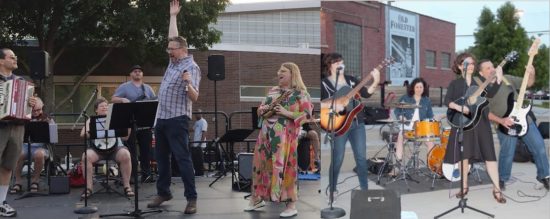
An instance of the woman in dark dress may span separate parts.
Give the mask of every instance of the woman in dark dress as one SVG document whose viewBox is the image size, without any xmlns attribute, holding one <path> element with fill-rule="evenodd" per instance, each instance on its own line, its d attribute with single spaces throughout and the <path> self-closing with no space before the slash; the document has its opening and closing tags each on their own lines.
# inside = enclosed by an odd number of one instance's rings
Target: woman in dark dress
<svg viewBox="0 0 550 219">
<path fill-rule="evenodd" d="M 473 128 L 464 132 L 463 139 L 463 162 L 462 169 L 468 169 L 469 163 L 485 161 L 488 174 L 493 184 L 493 196 L 498 203 L 505 203 L 506 200 L 502 194 L 499 185 L 499 178 L 493 139 L 490 123 L 488 117 L 488 107 L 482 110 L 479 123 Z M 472 86 L 478 86 L 473 76 L 475 68 L 475 59 L 471 54 L 465 53 L 458 55 L 452 67 L 453 71 L 461 77 L 454 80 L 449 84 L 445 98 L 445 104 L 451 109 L 462 113 L 461 106 L 453 101 L 461 98 L 464 94 L 466 90 Z M 453 127 L 450 134 L 447 149 L 444 160 L 444 162 L 453 164 L 460 161 L 460 147 L 458 143 L 457 134 L 458 129 Z M 468 171 L 463 171 L 461 175 L 464 177 L 463 184 L 463 190 L 456 194 L 457 199 L 467 195 L 468 191 Z M 498 86 L 493 80 L 485 90 L 487 93 L 486 97 L 492 97 L 498 90 Z M 463 114 L 470 114 L 468 107 L 464 106 Z M 499 67 L 497 75 L 498 78 L 503 75 Z M 464 65 L 466 61 L 468 64 L 465 72 Z"/>
</svg>

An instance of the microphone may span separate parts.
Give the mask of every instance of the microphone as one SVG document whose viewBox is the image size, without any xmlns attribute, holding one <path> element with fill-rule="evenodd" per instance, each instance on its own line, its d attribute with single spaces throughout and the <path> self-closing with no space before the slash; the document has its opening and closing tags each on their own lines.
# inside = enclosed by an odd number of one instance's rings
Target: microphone
<svg viewBox="0 0 550 219">
<path fill-rule="evenodd" d="M 343 64 L 342 64 L 338 66 L 337 69 L 339 71 L 341 71 L 345 69 L 345 65 Z"/>
<path fill-rule="evenodd" d="M 189 82 L 187 80 L 183 81 L 185 82 L 185 87 L 184 88 L 185 92 L 188 92 L 188 86 Z M 183 73 L 187 73 L 189 71 L 185 70 L 184 71 Z"/>
<path fill-rule="evenodd" d="M 463 64 L 463 70 L 465 74 L 467 72 L 467 68 L 469 64 L 467 61 L 464 61 Z"/>
</svg>

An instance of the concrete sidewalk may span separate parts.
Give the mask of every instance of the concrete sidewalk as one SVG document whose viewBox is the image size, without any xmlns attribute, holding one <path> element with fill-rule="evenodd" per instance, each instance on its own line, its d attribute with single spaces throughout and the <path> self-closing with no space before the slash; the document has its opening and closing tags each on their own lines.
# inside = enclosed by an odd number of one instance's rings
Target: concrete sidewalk
<svg viewBox="0 0 550 219">
<path fill-rule="evenodd" d="M 495 215 L 495 218 L 523 218 L 550 219 L 550 198 L 547 191 L 536 180 L 536 169 L 533 163 L 513 163 L 512 178 L 508 183 L 504 193 L 507 197 L 507 204 L 500 204 L 495 201 L 492 194 L 492 185 L 479 185 L 473 182 L 469 183 L 470 190 L 467 196 L 469 206 Z M 401 207 L 402 211 L 414 212 L 419 219 L 431 218 L 459 205 L 459 200 L 454 197 L 458 190 L 446 190 L 435 191 L 411 194 L 401 194 Z M 347 149 L 339 180 L 343 181 L 346 177 L 352 177 L 338 186 L 340 196 L 336 200 L 335 206 L 342 207 L 348 213 L 342 218 L 349 218 L 351 201 L 351 193 L 346 191 L 358 187 L 359 183 L 352 169 L 356 166 L 351 149 Z M 380 156 L 384 156 L 387 152 L 384 141 L 380 137 L 379 132 L 381 125 L 367 125 L 367 157 L 373 157 L 378 151 Z M 330 145 L 322 143 L 322 176 L 321 180 L 322 194 L 322 206 L 327 206 L 328 197 L 324 194 L 328 184 L 328 168 L 330 164 Z M 458 218 L 489 218 L 489 217 L 469 209 L 465 209 L 463 214 L 459 208 L 441 218 L 447 219 Z M 538 121 L 550 121 L 550 111 L 547 109 L 534 107 L 533 111 L 537 117 Z M 369 189 L 385 189 L 372 181 L 369 181 Z M 497 157 L 500 147 L 496 134 L 493 135 Z M 447 108 L 434 108 L 434 114 L 444 114 Z M 420 158 L 425 161 L 427 152 L 424 146 L 420 153 Z M 545 140 L 548 154 L 549 141 Z M 396 182 L 405 186 L 403 181 Z M 448 127 L 443 121 L 442 127 Z M 404 158 L 410 156 L 405 153 Z M 350 148 L 349 143 L 345 148 Z"/>
</svg>

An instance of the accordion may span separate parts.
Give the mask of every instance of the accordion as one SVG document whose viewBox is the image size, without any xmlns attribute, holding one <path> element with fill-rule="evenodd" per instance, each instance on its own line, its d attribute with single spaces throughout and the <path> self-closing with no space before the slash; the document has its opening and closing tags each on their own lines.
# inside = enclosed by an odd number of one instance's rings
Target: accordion
<svg viewBox="0 0 550 219">
<path fill-rule="evenodd" d="M 22 80 L 14 79 L 16 80 L 9 80 L 3 83 L 0 83 L 0 120 L 30 120 L 32 115 L 32 108 L 28 105 L 27 101 L 34 93 L 34 86 L 32 83 Z"/>
</svg>

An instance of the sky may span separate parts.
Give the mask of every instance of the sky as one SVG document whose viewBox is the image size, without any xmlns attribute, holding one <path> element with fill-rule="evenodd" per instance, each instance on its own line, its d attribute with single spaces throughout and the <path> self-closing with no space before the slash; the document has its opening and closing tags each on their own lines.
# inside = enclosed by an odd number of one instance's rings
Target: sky
<svg viewBox="0 0 550 219">
<path fill-rule="evenodd" d="M 484 6 L 488 7 L 495 15 L 497 10 L 506 1 L 487 0 L 483 1 L 476 1 L 472 0 L 466 1 L 445 1 L 441 0 L 437 1 L 433 0 L 414 1 L 408 0 L 398 0 L 391 3 L 394 6 L 447 21 L 452 22 L 456 24 L 456 51 L 463 50 L 473 45 L 474 41 L 473 33 L 477 27 L 477 20 Z M 516 8 L 524 11 L 523 15 L 520 19 L 521 24 L 527 32 L 545 31 L 541 37 L 542 44 L 550 45 L 550 13 L 550 5 L 548 0 L 535 0 L 519 1 L 512 1 Z M 288 1 L 289 0 L 231 0 L 232 4 L 259 2 Z M 528 33 L 529 37 L 539 33 Z M 387 3 L 386 0 L 381 2 Z"/>
<path fill-rule="evenodd" d="M 452 22 L 456 24 L 456 51 L 463 50 L 470 46 L 473 46 L 474 40 L 473 34 L 477 26 L 477 21 L 483 7 L 487 6 L 495 15 L 498 8 L 506 2 L 504 1 L 443 1 L 400 1 L 392 2 L 392 6 L 394 6 L 447 21 Z M 541 42 L 550 45 L 549 35 L 550 23 L 550 6 L 549 1 L 537 1 L 531 0 L 529 1 L 512 1 L 515 7 L 524 11 L 523 15 L 520 19 L 520 23 L 527 32 L 545 31 L 541 37 Z M 529 37 L 538 33 L 528 33 Z"/>
</svg>

